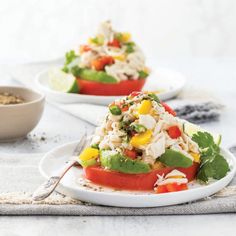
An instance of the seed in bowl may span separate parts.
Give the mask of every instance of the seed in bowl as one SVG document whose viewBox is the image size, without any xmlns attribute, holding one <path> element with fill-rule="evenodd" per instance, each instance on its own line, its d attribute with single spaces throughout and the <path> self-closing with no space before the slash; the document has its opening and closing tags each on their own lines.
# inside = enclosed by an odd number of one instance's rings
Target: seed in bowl
<svg viewBox="0 0 236 236">
<path fill-rule="evenodd" d="M 5 93 L 0 93 L 0 105 L 11 105 L 24 103 L 24 100 L 20 97 L 7 92 L 3 92 Z"/>
</svg>

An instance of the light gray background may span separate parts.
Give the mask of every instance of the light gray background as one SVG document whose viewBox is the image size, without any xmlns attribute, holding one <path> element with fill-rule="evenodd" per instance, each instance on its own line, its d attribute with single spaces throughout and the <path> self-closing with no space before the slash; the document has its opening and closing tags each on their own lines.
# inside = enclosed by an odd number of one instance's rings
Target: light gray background
<svg viewBox="0 0 236 236">
<path fill-rule="evenodd" d="M 157 61 L 162 57 L 177 57 L 206 56 L 210 57 L 225 56 L 236 56 L 236 0 L 114 0 L 20 0 L 0 0 L 0 29 L 1 33 L 0 42 L 0 59 L 4 62 L 15 61 L 17 62 L 48 59 L 57 57 L 63 55 L 69 48 L 78 46 L 79 43 L 86 42 L 88 36 L 94 33 L 99 23 L 104 20 L 111 19 L 116 29 L 131 32 L 134 38 L 142 48 L 149 59 L 155 57 Z"/>
<path fill-rule="evenodd" d="M 227 146 L 236 141 L 235 137 L 236 131 L 236 45 L 236 0 L 115 0 L 81 0 L 0 0 L 0 63 L 7 63 L 44 60 L 55 58 L 62 55 L 71 47 L 75 47 L 84 40 L 94 31 L 101 20 L 112 19 L 116 28 L 131 32 L 144 51 L 152 68 L 167 67 L 184 73 L 187 78 L 187 86 L 193 89 L 199 87 L 212 91 L 226 106 L 221 121 L 205 125 L 206 128 L 223 134 L 223 145 Z M 231 214 L 223 214 L 219 215 L 181 216 L 125 217 L 0 217 L 0 236 L 32 235 L 128 235 L 184 235 L 233 235 L 235 231 L 235 224 L 236 216 Z M 44 131 L 47 136 L 47 142 L 36 142 L 36 148 L 32 149 L 32 142 L 0 145 L 0 152 L 45 152 L 62 143 L 80 138 L 80 131 L 86 126 L 92 131 L 91 126 L 69 115 L 61 113 L 48 105 L 42 120 L 33 132 L 40 137 Z M 0 71 L 0 83 L 11 83 L 4 66 Z M 61 128 L 61 119 L 65 125 Z"/>
</svg>

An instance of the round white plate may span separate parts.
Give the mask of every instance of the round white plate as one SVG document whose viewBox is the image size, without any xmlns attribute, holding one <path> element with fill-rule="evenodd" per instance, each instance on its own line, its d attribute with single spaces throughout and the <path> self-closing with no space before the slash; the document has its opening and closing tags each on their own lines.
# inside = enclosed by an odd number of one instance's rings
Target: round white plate
<svg viewBox="0 0 236 236">
<path fill-rule="evenodd" d="M 183 88 L 185 84 L 185 77 L 180 73 L 161 68 L 151 74 L 147 80 L 143 90 L 154 91 L 159 91 L 158 94 L 159 98 L 164 101 L 176 96 Z M 60 92 L 52 90 L 49 86 L 49 82 L 48 71 L 43 71 L 37 75 L 35 82 L 36 82 L 36 85 L 40 91 L 44 92 L 49 99 L 61 103 L 89 103 L 94 104 L 107 105 L 117 99 L 121 97 L 117 96 L 102 96 L 88 95 L 68 93 Z"/>
<path fill-rule="evenodd" d="M 230 165 L 230 171 L 225 177 L 220 180 L 212 182 L 208 185 L 200 185 L 196 183 L 190 184 L 190 189 L 185 191 L 160 194 L 156 194 L 152 192 L 116 191 L 110 188 L 101 188 L 100 186 L 90 183 L 83 178 L 83 172 L 81 168 L 74 167 L 66 174 L 57 188 L 57 191 L 70 197 L 84 201 L 102 205 L 125 207 L 153 207 L 179 204 L 203 198 L 211 195 L 217 192 L 227 185 L 233 179 L 236 169 L 236 159 L 230 152 L 224 149 L 221 149 L 222 154 L 227 160 Z M 39 164 L 40 173 L 46 178 L 52 175 L 57 170 L 61 168 L 71 156 L 78 142 L 73 142 L 59 147 L 46 154 Z"/>
</svg>

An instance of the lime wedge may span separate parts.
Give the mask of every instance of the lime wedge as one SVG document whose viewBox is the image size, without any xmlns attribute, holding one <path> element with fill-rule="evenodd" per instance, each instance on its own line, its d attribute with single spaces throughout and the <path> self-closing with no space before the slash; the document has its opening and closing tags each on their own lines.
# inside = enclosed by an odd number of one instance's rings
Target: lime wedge
<svg viewBox="0 0 236 236">
<path fill-rule="evenodd" d="M 214 134 L 208 131 L 203 129 L 199 126 L 191 123 L 189 122 L 185 122 L 183 125 L 183 129 L 185 133 L 191 137 L 196 133 L 200 131 L 201 132 L 206 132 L 210 133 L 213 137 L 214 141 L 217 145 L 220 145 L 222 137 L 220 134 L 215 134 L 214 132 Z"/>
<path fill-rule="evenodd" d="M 66 73 L 62 71 L 59 69 L 54 69 L 49 72 L 49 87 L 54 90 L 62 92 L 71 93 L 77 93 L 79 92 L 79 88 L 75 77 L 71 74 Z"/>
</svg>

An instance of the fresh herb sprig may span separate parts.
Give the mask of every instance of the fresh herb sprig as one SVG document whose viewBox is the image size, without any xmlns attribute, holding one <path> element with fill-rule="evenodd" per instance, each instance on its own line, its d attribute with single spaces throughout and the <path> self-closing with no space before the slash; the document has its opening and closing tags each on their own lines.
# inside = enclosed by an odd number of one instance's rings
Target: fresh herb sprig
<svg viewBox="0 0 236 236">
<path fill-rule="evenodd" d="M 134 49 L 135 45 L 135 43 L 133 42 L 127 42 L 126 44 L 125 42 L 126 48 L 126 53 L 129 53 L 127 54 L 132 53 L 135 51 L 135 47 Z"/>
<path fill-rule="evenodd" d="M 142 70 L 137 73 L 139 73 L 139 77 L 144 79 L 147 78 L 149 74 L 146 72 Z"/>
<path fill-rule="evenodd" d="M 68 52 L 67 52 L 65 56 L 65 65 L 68 65 L 74 60 L 78 57 L 75 52 L 76 51 L 72 50 Z"/>
<path fill-rule="evenodd" d="M 78 64 L 79 56 L 77 55 L 76 54 L 74 50 L 70 50 L 72 51 L 67 52 L 65 56 L 65 60 L 64 67 L 63 66 L 62 71 L 66 72 L 67 73 L 71 73 L 76 77 L 78 77 L 80 73 L 81 69 L 82 68 L 79 68 Z"/>
<path fill-rule="evenodd" d="M 198 145 L 200 149 L 201 159 L 200 167 L 197 175 L 197 179 L 203 182 L 207 183 L 211 178 L 219 180 L 220 179 L 224 177 L 230 169 L 228 163 L 220 153 L 220 149 L 218 145 L 214 142 L 212 135 L 206 132 L 197 132 L 197 133 L 193 135 L 192 140 L 196 142 Z"/>
<path fill-rule="evenodd" d="M 153 93 L 149 93 L 148 96 L 151 100 L 156 101 L 158 103 L 160 103 L 160 100 L 157 95 Z"/>
</svg>

